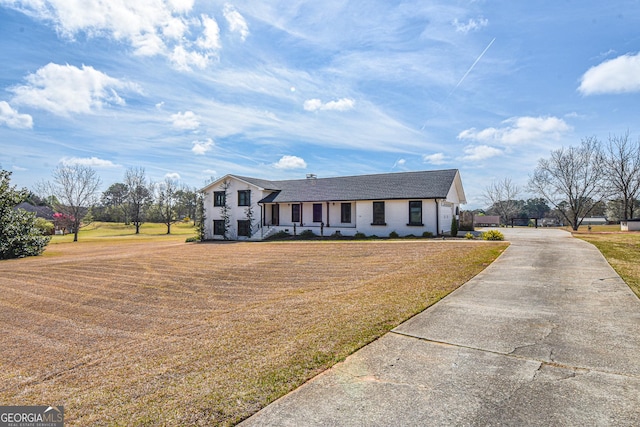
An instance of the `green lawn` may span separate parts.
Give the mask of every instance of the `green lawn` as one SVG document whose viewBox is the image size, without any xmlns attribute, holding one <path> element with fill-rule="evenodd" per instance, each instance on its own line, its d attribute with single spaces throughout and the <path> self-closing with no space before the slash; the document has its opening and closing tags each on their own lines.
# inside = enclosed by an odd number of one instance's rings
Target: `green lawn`
<svg viewBox="0 0 640 427">
<path fill-rule="evenodd" d="M 105 241 L 105 238 L 112 242 L 125 239 L 123 240 L 133 239 L 141 241 L 152 239 L 156 239 L 161 236 L 166 236 L 167 239 L 184 240 L 188 237 L 195 236 L 196 232 L 192 222 L 179 222 L 171 225 L 171 235 L 166 234 L 167 228 L 165 224 L 159 223 L 145 223 L 141 225 L 139 234 L 135 235 L 135 226 L 121 223 L 94 222 L 81 228 L 79 232 L 78 240 L 87 242 L 94 241 Z M 63 235 L 57 235 L 52 237 L 51 244 L 73 242 L 73 234 Z"/>
</svg>

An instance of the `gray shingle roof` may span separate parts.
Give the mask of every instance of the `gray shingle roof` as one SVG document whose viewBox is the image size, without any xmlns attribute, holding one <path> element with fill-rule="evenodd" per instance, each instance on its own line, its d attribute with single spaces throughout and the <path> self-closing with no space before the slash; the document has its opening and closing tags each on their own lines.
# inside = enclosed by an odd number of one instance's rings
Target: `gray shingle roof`
<svg viewBox="0 0 640 427">
<path fill-rule="evenodd" d="M 274 192 L 259 202 L 263 203 L 342 201 L 369 200 L 412 199 L 445 199 L 457 174 L 457 169 L 444 170 L 394 173 L 326 178 L 273 181 L 233 175 L 237 178 Z"/>
</svg>

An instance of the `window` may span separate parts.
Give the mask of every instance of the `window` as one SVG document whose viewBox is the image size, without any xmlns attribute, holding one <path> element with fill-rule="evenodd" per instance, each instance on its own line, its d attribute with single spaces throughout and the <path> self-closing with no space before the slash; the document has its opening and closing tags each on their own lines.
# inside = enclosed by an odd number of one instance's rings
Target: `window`
<svg viewBox="0 0 640 427">
<path fill-rule="evenodd" d="M 251 196 L 251 191 L 249 190 L 239 190 L 238 193 L 238 206 L 250 206 L 251 204 L 251 200 L 250 194 Z"/>
<path fill-rule="evenodd" d="M 386 225 L 385 220 L 385 202 L 373 202 L 373 221 L 372 225 Z"/>
<path fill-rule="evenodd" d="M 238 227 L 238 236 L 251 237 L 251 224 L 249 220 L 239 220 L 237 221 Z"/>
<path fill-rule="evenodd" d="M 226 201 L 226 195 L 225 191 L 215 191 L 214 194 L 214 206 L 224 206 Z"/>
<path fill-rule="evenodd" d="M 225 235 L 225 221 L 223 220 L 214 220 L 214 235 L 218 235 L 223 236 Z"/>
<path fill-rule="evenodd" d="M 322 222 L 322 204 L 320 203 L 314 203 L 313 206 L 313 222 Z"/>
<path fill-rule="evenodd" d="M 300 216 L 300 211 L 301 213 L 300 206 L 302 205 L 298 204 L 292 204 L 291 206 L 292 218 L 292 222 L 296 223 L 301 221 Z"/>
<path fill-rule="evenodd" d="M 409 201 L 409 225 L 415 225 L 422 226 L 422 201 Z"/>
<path fill-rule="evenodd" d="M 341 223 L 351 223 L 351 203 L 341 203 Z"/>
</svg>

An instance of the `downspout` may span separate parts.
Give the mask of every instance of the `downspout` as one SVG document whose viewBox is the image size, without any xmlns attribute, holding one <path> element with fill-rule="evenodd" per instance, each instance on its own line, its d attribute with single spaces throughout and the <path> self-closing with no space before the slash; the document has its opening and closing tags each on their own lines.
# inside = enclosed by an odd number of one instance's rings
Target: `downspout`
<svg viewBox="0 0 640 427">
<path fill-rule="evenodd" d="M 261 210 L 260 212 L 261 214 L 260 221 L 261 227 L 260 225 L 261 241 L 264 236 L 264 208 L 263 204 L 259 203 L 257 204 L 259 205 Z"/>
<path fill-rule="evenodd" d="M 326 202 L 327 210 L 326 219 L 327 217 L 327 222 L 326 226 L 329 227 L 330 227 L 330 218 L 329 211 L 330 209 L 329 202 Z"/>
<path fill-rule="evenodd" d="M 438 236 L 440 235 L 439 216 L 439 208 L 438 199 L 434 199 L 436 206 L 436 236 Z"/>
</svg>

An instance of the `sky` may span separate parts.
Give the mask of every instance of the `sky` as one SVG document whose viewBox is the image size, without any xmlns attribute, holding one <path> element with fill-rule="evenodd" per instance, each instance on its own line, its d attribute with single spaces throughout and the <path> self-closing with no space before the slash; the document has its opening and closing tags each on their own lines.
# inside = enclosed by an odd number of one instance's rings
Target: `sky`
<svg viewBox="0 0 640 427">
<path fill-rule="evenodd" d="M 82 164 L 94 168 L 102 180 L 102 189 L 123 180 L 126 169 L 142 167 L 152 182 L 170 178 L 196 189 L 229 173 L 268 179 L 300 179 L 310 172 L 320 177 L 459 168 L 470 209 L 487 207 L 482 193 L 493 180 L 511 179 L 527 198 L 526 185 L 540 158 L 548 157 L 552 150 L 579 144 L 582 138 L 595 137 L 603 141 L 627 133 L 635 140 L 640 136 L 640 0 L 626 1 L 410 0 L 325 1 L 107 0 L 0 0 L 0 167 L 12 172 L 12 185 L 30 188 L 50 179 L 58 165 Z"/>
</svg>

